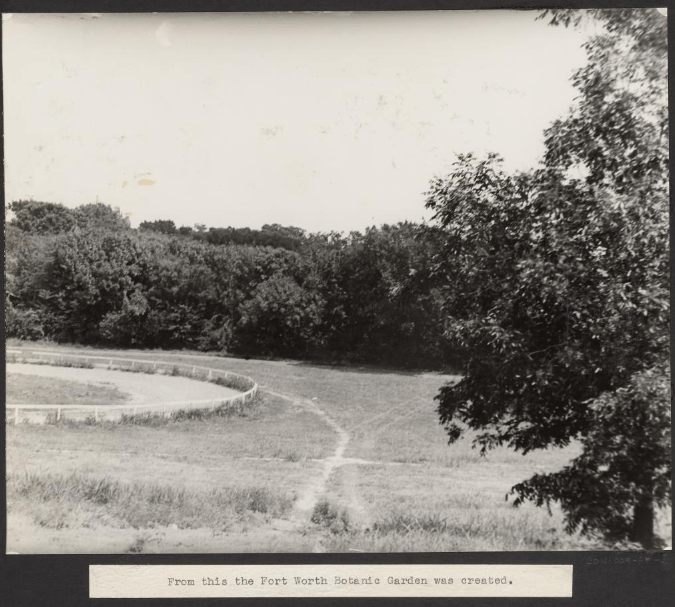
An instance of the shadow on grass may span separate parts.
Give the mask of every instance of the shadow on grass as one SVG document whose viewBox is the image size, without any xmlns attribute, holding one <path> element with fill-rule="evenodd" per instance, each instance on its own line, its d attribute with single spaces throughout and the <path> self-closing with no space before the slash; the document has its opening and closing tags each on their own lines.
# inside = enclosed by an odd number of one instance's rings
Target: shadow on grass
<svg viewBox="0 0 675 607">
<path fill-rule="evenodd" d="M 447 377 L 451 381 L 455 383 L 459 381 L 462 377 L 455 368 L 442 371 L 423 369 L 410 369 L 379 366 L 373 364 L 337 363 L 306 361 L 297 361 L 287 360 L 286 362 L 291 366 L 304 367 L 322 370 L 328 370 L 345 373 L 354 373 L 370 375 L 392 375 L 413 377 L 428 376 L 437 376 L 441 378 Z"/>
</svg>

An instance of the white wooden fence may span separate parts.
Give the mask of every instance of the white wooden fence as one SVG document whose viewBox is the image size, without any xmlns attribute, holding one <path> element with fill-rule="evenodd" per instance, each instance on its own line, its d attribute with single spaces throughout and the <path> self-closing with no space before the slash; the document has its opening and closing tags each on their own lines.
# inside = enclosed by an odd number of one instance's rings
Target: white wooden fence
<svg viewBox="0 0 675 607">
<path fill-rule="evenodd" d="M 174 374 L 202 381 L 212 381 L 219 377 L 247 386 L 247 390 L 238 395 L 202 400 L 185 400 L 143 404 L 102 405 L 82 404 L 6 404 L 6 419 L 18 424 L 22 416 L 29 419 L 43 411 L 59 420 L 66 416 L 73 419 L 82 419 L 93 416 L 96 421 L 103 419 L 117 419 L 124 414 L 133 415 L 146 412 L 164 416 L 177 411 L 196 409 L 214 409 L 226 406 L 244 405 L 252 400 L 258 392 L 258 384 L 250 377 L 209 367 L 163 361 L 92 355 L 67 354 L 42 350 L 6 349 L 7 356 L 14 355 L 14 362 L 46 364 L 65 366 L 69 363 L 83 363 L 97 368 L 146 373 Z M 41 421 L 45 421 L 45 415 Z"/>
</svg>

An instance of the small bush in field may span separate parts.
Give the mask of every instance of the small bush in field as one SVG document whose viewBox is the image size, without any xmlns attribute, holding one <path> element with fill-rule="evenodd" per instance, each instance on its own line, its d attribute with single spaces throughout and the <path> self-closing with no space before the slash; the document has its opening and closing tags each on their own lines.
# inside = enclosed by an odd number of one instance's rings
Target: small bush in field
<svg viewBox="0 0 675 607">
<path fill-rule="evenodd" d="M 34 310 L 16 308 L 10 304 L 5 306 L 5 324 L 7 335 L 21 339 L 28 340 L 41 340 L 44 336 L 43 323 L 39 313 Z"/>
<path fill-rule="evenodd" d="M 351 526 L 348 514 L 345 509 L 340 510 L 327 499 L 324 498 L 318 501 L 315 507 L 311 518 L 311 522 L 329 530 L 332 534 L 339 534 L 348 532 Z"/>
</svg>

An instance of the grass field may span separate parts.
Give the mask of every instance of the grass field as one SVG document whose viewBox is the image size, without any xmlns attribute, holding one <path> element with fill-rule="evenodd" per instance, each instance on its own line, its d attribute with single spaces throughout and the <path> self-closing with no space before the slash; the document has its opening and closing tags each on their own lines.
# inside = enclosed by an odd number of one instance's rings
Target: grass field
<svg viewBox="0 0 675 607">
<path fill-rule="evenodd" d="M 512 485 L 536 472 L 558 469 L 577 453 L 577 446 L 522 456 L 501 448 L 482 458 L 467 438 L 450 447 L 437 419 L 433 398 L 442 384 L 458 378 L 426 373 L 397 373 L 364 369 L 333 368 L 292 362 L 205 358 L 203 364 L 252 376 L 261 386 L 262 396 L 251 409 L 225 417 L 167 423 L 154 426 L 98 425 L 7 426 L 8 514 L 8 550 L 22 552 L 93 552 L 440 551 L 582 549 L 602 547 L 564 533 L 561 516 L 529 505 L 516 509 L 504 498 Z M 143 352 L 142 357 L 194 363 L 195 357 L 180 353 Z M 310 513 L 298 508 L 312 496 Z"/>
</svg>

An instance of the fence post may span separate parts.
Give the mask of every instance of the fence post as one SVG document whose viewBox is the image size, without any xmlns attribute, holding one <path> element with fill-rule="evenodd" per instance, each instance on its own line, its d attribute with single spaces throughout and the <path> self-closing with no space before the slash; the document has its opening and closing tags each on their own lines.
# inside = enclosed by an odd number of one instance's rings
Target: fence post
<svg viewBox="0 0 675 607">
<path fill-rule="evenodd" d="M 57 407 L 57 421 L 59 421 L 61 416 L 61 406 Z"/>
<path fill-rule="evenodd" d="M 133 410 L 133 414 L 136 415 L 137 413 L 137 407 L 134 407 Z"/>
<path fill-rule="evenodd" d="M 18 425 L 18 415 L 19 407 L 15 407 L 14 410 L 14 425 Z"/>
<path fill-rule="evenodd" d="M 209 369 L 209 371 L 208 378 L 211 379 L 212 377 L 212 369 Z"/>
<path fill-rule="evenodd" d="M 131 364 L 131 369 L 134 369 L 134 365 L 135 363 L 132 359 Z"/>
<path fill-rule="evenodd" d="M 155 360 L 153 367 L 154 370 L 158 369 L 157 368 L 157 363 Z"/>
<path fill-rule="evenodd" d="M 196 372 L 196 368 L 197 367 L 193 366 L 192 371 L 192 375 L 194 376 Z"/>
</svg>

